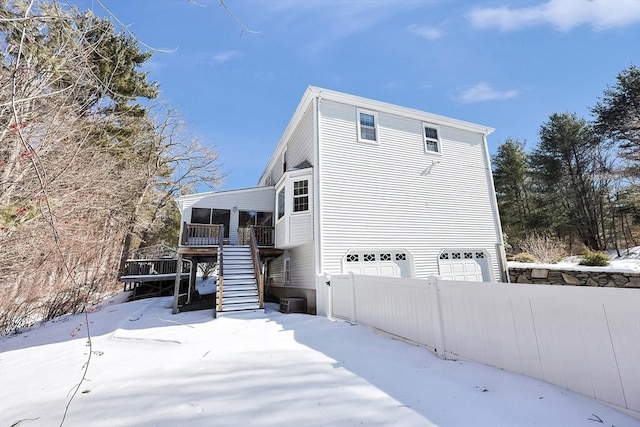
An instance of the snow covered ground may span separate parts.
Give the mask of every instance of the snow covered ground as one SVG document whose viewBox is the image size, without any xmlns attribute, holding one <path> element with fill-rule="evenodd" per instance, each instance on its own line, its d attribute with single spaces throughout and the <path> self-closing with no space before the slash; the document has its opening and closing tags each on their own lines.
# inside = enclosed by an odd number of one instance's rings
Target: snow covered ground
<svg viewBox="0 0 640 427">
<path fill-rule="evenodd" d="M 425 349 L 390 338 L 362 326 L 301 314 L 281 314 L 270 304 L 265 312 L 213 318 L 211 310 L 170 315 L 171 298 L 158 298 L 121 303 L 116 296 L 88 316 L 92 337 L 92 352 L 86 378 L 70 406 L 64 425 L 71 426 L 354 426 L 432 426 L 640 426 L 640 422 L 591 399 L 530 378 L 474 363 L 441 360 Z M 59 426 L 67 403 L 82 375 L 89 353 L 83 315 L 70 316 L 0 341 L 0 426 Z"/>
<path fill-rule="evenodd" d="M 579 257 L 575 256 L 569 257 L 560 262 L 553 264 L 510 262 L 508 264 L 509 267 L 531 268 L 532 266 L 536 268 L 559 269 L 569 269 L 579 271 L 590 271 L 599 272 L 615 270 L 621 272 L 636 273 L 640 272 L 640 246 L 628 249 L 620 250 L 620 255 L 614 250 L 608 251 L 611 260 L 609 265 L 604 267 L 592 267 L 579 265 Z"/>
</svg>

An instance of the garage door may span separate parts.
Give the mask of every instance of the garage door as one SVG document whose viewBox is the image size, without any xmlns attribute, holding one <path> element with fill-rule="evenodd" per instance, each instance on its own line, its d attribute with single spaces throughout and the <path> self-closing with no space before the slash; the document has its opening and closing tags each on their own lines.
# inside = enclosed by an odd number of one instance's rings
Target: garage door
<svg viewBox="0 0 640 427">
<path fill-rule="evenodd" d="M 445 250 L 439 256 L 439 274 L 444 279 L 465 281 L 490 282 L 490 276 L 489 259 L 488 255 L 484 250 L 472 249 L 466 249 L 462 250 L 458 249 L 456 250 Z"/>
<path fill-rule="evenodd" d="M 368 275 L 398 277 L 412 277 L 410 254 L 406 251 L 397 251 L 350 251 L 343 259 L 343 273 L 350 273 Z"/>
</svg>

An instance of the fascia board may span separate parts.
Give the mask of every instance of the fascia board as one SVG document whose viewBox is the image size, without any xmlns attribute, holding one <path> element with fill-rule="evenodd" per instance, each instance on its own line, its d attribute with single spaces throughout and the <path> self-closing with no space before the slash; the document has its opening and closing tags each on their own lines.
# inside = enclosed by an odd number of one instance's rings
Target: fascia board
<svg viewBox="0 0 640 427">
<path fill-rule="evenodd" d="M 252 187 L 240 189 L 236 189 L 217 191 L 212 191 L 200 193 L 196 193 L 187 195 L 180 196 L 175 198 L 176 202 L 180 204 L 185 201 L 196 199 L 200 199 L 211 196 L 222 194 L 237 193 L 241 193 L 272 189 L 275 187 L 271 186 L 258 186 L 256 187 Z"/>
</svg>

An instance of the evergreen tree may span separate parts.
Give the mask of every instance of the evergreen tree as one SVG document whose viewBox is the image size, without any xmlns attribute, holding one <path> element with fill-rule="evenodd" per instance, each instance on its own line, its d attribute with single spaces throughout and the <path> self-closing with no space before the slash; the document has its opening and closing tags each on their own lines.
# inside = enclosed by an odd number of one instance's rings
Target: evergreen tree
<svg viewBox="0 0 640 427">
<path fill-rule="evenodd" d="M 509 138 L 499 147 L 496 154 L 492 159 L 494 182 L 503 230 L 514 242 L 523 238 L 526 234 L 530 219 L 530 203 L 531 191 L 530 174 L 527 154 L 525 150 L 525 144 L 514 139 Z"/>
<path fill-rule="evenodd" d="M 606 245 L 605 231 L 603 222 L 606 197 L 608 192 L 608 182 L 603 178 L 601 144 L 586 121 L 573 114 L 552 114 L 548 121 L 540 127 L 540 142 L 532 154 L 531 161 L 540 205 L 544 207 L 545 217 L 550 219 L 549 224 L 559 236 L 569 236 L 572 229 L 576 231 L 585 245 L 593 250 L 603 250 Z"/>
<path fill-rule="evenodd" d="M 604 98 L 593 107 L 592 111 L 596 117 L 594 125 L 597 132 L 612 141 L 618 146 L 620 156 L 627 161 L 625 169 L 628 176 L 635 178 L 640 177 L 640 67 L 632 65 L 618 74 L 616 85 L 604 91 Z"/>
</svg>

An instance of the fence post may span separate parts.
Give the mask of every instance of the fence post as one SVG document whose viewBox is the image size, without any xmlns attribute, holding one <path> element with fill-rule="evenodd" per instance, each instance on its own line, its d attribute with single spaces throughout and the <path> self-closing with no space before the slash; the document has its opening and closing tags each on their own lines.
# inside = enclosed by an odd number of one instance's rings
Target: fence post
<svg viewBox="0 0 640 427">
<path fill-rule="evenodd" d="M 355 276 L 353 272 L 349 272 L 349 274 L 351 281 L 352 306 L 351 321 L 355 323 L 356 321 L 357 323 L 356 312 L 356 299 L 355 280 Z"/>
<path fill-rule="evenodd" d="M 446 360 L 446 353 L 444 327 L 442 317 L 439 285 L 437 276 L 430 276 L 427 280 L 428 287 L 431 295 L 431 310 L 435 341 L 434 346 L 436 354 L 439 357 Z"/>
</svg>

